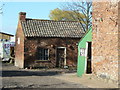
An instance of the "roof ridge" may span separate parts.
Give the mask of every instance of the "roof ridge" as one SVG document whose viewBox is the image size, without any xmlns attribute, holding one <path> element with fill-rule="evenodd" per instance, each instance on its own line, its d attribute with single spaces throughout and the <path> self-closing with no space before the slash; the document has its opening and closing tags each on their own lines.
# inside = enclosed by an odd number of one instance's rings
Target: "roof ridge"
<svg viewBox="0 0 120 90">
<path fill-rule="evenodd" d="M 66 21 L 64 20 L 65 21 L 60 20 L 62 21 L 52 20 L 42 19 L 38 19 L 26 18 L 26 20 L 34 20 L 43 21 L 47 21 L 60 22 L 80 22 L 78 21 Z"/>
</svg>

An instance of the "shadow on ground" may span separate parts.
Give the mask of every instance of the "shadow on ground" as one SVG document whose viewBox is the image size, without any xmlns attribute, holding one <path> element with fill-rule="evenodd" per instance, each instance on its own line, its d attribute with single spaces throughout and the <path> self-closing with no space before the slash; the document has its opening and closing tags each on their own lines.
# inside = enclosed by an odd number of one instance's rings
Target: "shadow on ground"
<svg viewBox="0 0 120 90">
<path fill-rule="evenodd" d="M 13 71 L 7 70 L 9 71 L 4 70 L 6 71 L 2 71 L 2 77 L 9 77 L 22 76 L 50 76 L 57 75 L 61 74 L 61 72 L 55 71 L 16 71 L 18 70 L 15 71 L 11 70 Z"/>
<path fill-rule="evenodd" d="M 16 67 L 12 64 L 7 63 L 3 63 L 2 65 L 3 69 L 1 70 L 0 71 L 1 73 L 2 71 L 2 76 L 0 73 L 0 76 L 5 77 L 10 77 L 25 76 L 50 76 L 59 75 L 63 73 L 73 73 L 77 71 L 75 70 L 74 72 L 74 70 L 60 69 L 60 70 L 57 68 L 52 69 L 54 70 L 50 69 L 46 70 L 42 69 L 39 69 L 39 71 L 33 70 L 32 71 L 28 69 L 29 70 L 20 69 Z"/>
</svg>

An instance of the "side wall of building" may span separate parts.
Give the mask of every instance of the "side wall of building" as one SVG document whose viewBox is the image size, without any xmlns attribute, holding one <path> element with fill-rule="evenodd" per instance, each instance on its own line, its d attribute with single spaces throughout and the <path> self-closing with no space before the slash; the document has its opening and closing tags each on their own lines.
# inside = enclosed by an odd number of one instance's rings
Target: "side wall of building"
<svg viewBox="0 0 120 90">
<path fill-rule="evenodd" d="M 0 33 L 0 39 L 3 39 L 10 40 L 10 37 L 14 37 L 7 34 Z"/>
<path fill-rule="evenodd" d="M 118 82 L 118 48 L 119 50 L 118 43 L 118 3 L 116 2 L 112 2 L 108 1 L 110 2 L 93 2 L 93 29 L 92 36 L 93 34 L 92 41 L 92 62 L 93 74 L 95 74 L 100 77 L 112 80 L 116 82 Z"/>
<path fill-rule="evenodd" d="M 16 35 L 15 48 L 15 66 L 22 68 L 24 68 L 24 35 L 20 22 L 18 22 L 18 25 Z"/>
<path fill-rule="evenodd" d="M 27 38 L 25 41 L 25 66 L 28 67 L 33 66 L 31 67 L 40 66 L 51 67 L 55 67 L 56 65 L 56 51 L 57 47 L 66 47 L 66 61 L 68 62 L 66 62 L 68 66 L 72 66 L 76 67 L 77 63 L 77 45 L 76 45 L 80 39 L 76 39 L 64 38 L 38 38 L 32 37 L 34 38 Z M 45 48 L 49 49 L 49 61 L 41 61 L 35 59 L 37 59 L 36 55 L 37 56 L 36 54 L 38 53 L 37 51 L 37 47 Z"/>
<path fill-rule="evenodd" d="M 118 22 L 119 20 L 118 25 L 118 83 L 119 83 L 118 87 L 120 88 L 120 1 L 118 4 Z"/>
</svg>

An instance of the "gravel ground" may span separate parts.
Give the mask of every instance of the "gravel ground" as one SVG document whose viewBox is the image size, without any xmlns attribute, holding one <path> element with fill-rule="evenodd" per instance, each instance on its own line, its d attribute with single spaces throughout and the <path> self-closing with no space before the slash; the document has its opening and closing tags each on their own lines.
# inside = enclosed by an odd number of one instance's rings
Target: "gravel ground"
<svg viewBox="0 0 120 90">
<path fill-rule="evenodd" d="M 2 66 L 2 88 L 88 88 L 85 86 L 81 85 L 77 83 L 73 83 L 68 81 L 61 80 L 53 77 L 57 76 L 57 77 L 61 76 L 62 71 L 60 70 L 55 69 L 49 70 L 43 70 L 45 69 L 39 70 L 41 69 L 37 70 L 30 70 L 20 69 L 10 64 L 3 63 Z"/>
</svg>

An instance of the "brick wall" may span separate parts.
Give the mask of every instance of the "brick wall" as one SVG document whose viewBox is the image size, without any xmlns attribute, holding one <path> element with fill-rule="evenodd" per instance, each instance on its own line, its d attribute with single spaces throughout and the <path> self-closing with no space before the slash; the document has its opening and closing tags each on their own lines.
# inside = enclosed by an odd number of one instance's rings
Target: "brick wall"
<svg viewBox="0 0 120 90">
<path fill-rule="evenodd" d="M 76 42 L 77 44 L 80 39 L 76 39 L 64 38 L 37 38 L 33 37 L 35 38 L 26 38 L 25 43 L 25 48 L 27 51 L 25 53 L 25 65 L 26 67 L 33 66 L 40 66 L 51 67 L 55 67 L 56 65 L 56 48 L 59 47 L 66 47 L 66 51 L 67 57 L 66 56 L 67 62 L 68 67 L 70 65 L 71 65 L 76 67 L 77 63 L 77 47 Z M 35 51 L 37 51 L 37 47 L 48 48 L 49 50 L 49 61 L 37 61 L 36 58 L 36 53 L 39 53 Z"/>
<path fill-rule="evenodd" d="M 104 78 L 118 82 L 118 57 L 120 54 L 119 55 L 118 50 L 120 46 L 118 46 L 118 40 L 119 42 L 118 35 L 119 35 L 118 32 L 119 29 L 118 28 L 119 24 L 118 19 L 118 3 L 116 2 L 112 2 L 108 1 L 110 2 L 93 2 L 93 29 L 92 36 L 93 34 L 92 41 L 93 39 L 92 46 L 92 68 L 93 74 L 97 74 L 96 75 L 101 77 Z M 120 11 L 119 12 L 120 14 Z"/>
<path fill-rule="evenodd" d="M 118 4 L 118 13 L 119 11 L 118 16 L 118 22 L 119 20 L 118 25 L 118 80 L 119 86 L 117 87 L 120 87 L 120 1 Z"/>
<path fill-rule="evenodd" d="M 15 48 L 15 66 L 22 68 L 24 68 L 24 34 L 22 30 L 20 22 L 18 22 L 18 25 L 16 35 Z M 18 39 L 19 39 L 19 40 L 18 41 Z"/>
</svg>

